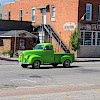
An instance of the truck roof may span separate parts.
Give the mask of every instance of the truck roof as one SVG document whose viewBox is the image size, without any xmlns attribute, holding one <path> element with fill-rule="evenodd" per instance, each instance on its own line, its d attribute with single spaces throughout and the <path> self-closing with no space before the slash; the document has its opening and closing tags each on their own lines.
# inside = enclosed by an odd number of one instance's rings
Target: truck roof
<svg viewBox="0 0 100 100">
<path fill-rule="evenodd" d="M 52 46 L 52 44 L 50 43 L 40 43 L 37 45 L 42 45 L 47 46 L 45 45 Z"/>
</svg>

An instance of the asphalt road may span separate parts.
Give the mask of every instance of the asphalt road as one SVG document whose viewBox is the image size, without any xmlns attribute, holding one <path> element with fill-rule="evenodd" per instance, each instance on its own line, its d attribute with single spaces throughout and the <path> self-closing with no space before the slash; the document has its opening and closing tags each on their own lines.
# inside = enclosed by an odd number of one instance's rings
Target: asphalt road
<svg viewBox="0 0 100 100">
<path fill-rule="evenodd" d="M 19 65 L 17 63 L 12 65 L 8 64 L 8 65 L 6 64 L 0 65 L 0 100 L 41 100 L 100 100 L 100 62 L 98 61 L 89 62 L 73 62 L 75 63 L 71 64 L 71 68 L 62 68 L 62 66 L 60 64 L 58 68 L 52 68 L 52 66 L 41 66 L 41 69 L 31 69 L 31 67 L 24 69 Z"/>
</svg>

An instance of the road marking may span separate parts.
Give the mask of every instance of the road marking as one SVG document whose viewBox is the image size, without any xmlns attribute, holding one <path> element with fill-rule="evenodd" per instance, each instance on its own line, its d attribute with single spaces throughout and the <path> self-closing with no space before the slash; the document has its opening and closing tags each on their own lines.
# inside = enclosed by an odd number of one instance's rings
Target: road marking
<svg viewBox="0 0 100 100">
<path fill-rule="evenodd" d="M 71 100 L 69 98 L 69 94 L 68 96 L 67 92 L 63 92 L 64 96 L 65 96 L 66 100 Z"/>
<path fill-rule="evenodd" d="M 38 82 L 26 79 L 14 79 L 9 81 L 26 81 L 36 83 Z"/>
<path fill-rule="evenodd" d="M 54 87 L 61 87 L 65 85 L 48 85 L 46 86 L 40 86 L 28 87 L 24 86 L 18 87 L 15 89 L 19 89 L 30 88 L 30 89 L 37 88 L 41 88 Z"/>
</svg>

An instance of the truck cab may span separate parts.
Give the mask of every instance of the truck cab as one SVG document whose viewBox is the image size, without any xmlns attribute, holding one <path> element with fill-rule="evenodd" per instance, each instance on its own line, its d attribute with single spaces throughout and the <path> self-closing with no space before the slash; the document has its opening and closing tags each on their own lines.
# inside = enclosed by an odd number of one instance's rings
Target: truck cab
<svg viewBox="0 0 100 100">
<path fill-rule="evenodd" d="M 74 62 L 74 54 L 72 53 L 56 52 L 54 52 L 53 45 L 50 43 L 39 43 L 41 44 L 37 44 L 33 50 L 27 50 L 23 51 L 23 53 L 19 56 L 19 60 L 18 58 L 20 64 L 23 68 L 27 68 L 28 65 L 32 65 L 32 68 L 40 68 L 40 65 L 54 65 L 52 66 L 57 67 L 58 64 L 63 64 L 64 67 L 70 67 L 70 63 Z"/>
</svg>

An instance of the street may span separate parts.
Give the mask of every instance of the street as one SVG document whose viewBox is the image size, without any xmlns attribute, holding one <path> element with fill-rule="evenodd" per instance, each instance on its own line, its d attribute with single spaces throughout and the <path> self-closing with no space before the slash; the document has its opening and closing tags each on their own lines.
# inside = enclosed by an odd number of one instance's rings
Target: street
<svg viewBox="0 0 100 100">
<path fill-rule="evenodd" d="M 54 68 L 50 65 L 45 65 L 47 66 L 42 65 L 40 69 L 31 69 L 30 65 L 29 68 L 22 68 L 17 62 L 13 64 L 0 64 L 0 100 L 100 100 L 100 62 L 98 61 L 90 61 L 88 62 L 73 62 L 75 63 L 71 64 L 71 68 L 62 68 L 62 65 L 59 65 L 58 68 Z"/>
</svg>

